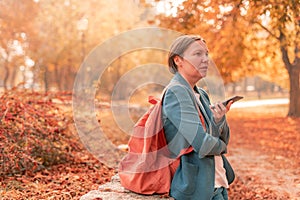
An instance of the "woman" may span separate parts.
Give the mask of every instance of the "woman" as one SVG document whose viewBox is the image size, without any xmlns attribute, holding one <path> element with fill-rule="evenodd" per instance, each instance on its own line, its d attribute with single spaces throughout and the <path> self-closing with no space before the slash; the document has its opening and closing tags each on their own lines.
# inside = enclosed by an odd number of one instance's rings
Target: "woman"
<svg viewBox="0 0 300 200">
<path fill-rule="evenodd" d="M 232 103 L 231 101 L 226 108 L 220 101 L 211 106 L 207 93 L 203 90 L 196 87 L 196 83 L 202 78 L 206 76 L 209 63 L 208 50 L 204 40 L 201 37 L 192 35 L 186 35 L 178 37 L 171 46 L 168 60 L 170 71 L 175 74 L 168 87 L 165 93 L 163 101 L 163 119 L 165 132 L 168 146 L 172 154 L 177 155 L 189 148 L 193 148 L 191 152 L 180 157 L 180 164 L 175 173 L 171 184 L 170 195 L 178 200 L 209 200 L 228 199 L 227 188 L 234 178 L 233 170 L 223 154 L 227 152 L 227 146 L 229 139 L 229 129 L 225 115 L 228 111 Z"/>
</svg>

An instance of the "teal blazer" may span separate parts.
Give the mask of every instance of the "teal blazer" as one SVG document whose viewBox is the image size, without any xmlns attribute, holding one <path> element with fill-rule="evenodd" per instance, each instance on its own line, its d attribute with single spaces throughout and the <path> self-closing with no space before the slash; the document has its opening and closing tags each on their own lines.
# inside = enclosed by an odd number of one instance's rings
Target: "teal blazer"
<svg viewBox="0 0 300 200">
<path fill-rule="evenodd" d="M 164 128 L 169 150 L 175 158 L 182 150 L 192 146 L 194 151 L 188 154 L 181 156 L 180 160 L 180 164 L 176 171 L 171 184 L 170 195 L 178 200 L 208 200 L 212 198 L 214 190 L 215 170 L 215 166 L 214 155 L 222 155 L 227 178 L 229 185 L 234 179 L 234 173 L 224 154 L 227 150 L 227 145 L 229 141 L 230 132 L 225 115 L 219 123 L 214 123 L 213 115 L 209 107 L 210 103 L 207 93 L 203 90 L 196 87 L 193 89 L 200 94 L 200 102 L 197 102 L 193 91 L 185 79 L 177 72 L 167 87 L 164 95 L 163 102 L 163 118 Z M 206 128 L 205 132 L 201 123 L 198 112 L 195 106 L 198 106 L 205 120 Z"/>
</svg>

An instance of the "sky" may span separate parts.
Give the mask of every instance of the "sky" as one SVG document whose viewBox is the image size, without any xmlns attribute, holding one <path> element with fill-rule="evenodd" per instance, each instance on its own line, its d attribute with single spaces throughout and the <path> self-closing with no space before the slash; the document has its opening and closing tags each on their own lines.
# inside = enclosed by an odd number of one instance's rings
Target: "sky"
<svg viewBox="0 0 300 200">
<path fill-rule="evenodd" d="M 186 0 L 161 0 L 163 1 L 159 1 L 156 6 L 156 9 L 158 13 L 166 13 L 168 15 L 175 15 L 177 10 L 177 7 L 185 1 Z"/>
</svg>

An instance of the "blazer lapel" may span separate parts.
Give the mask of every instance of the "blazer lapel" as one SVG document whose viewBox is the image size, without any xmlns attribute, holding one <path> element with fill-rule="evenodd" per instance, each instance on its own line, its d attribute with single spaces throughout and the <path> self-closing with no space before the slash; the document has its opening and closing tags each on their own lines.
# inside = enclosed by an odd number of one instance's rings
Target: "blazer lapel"
<svg viewBox="0 0 300 200">
<path fill-rule="evenodd" d="M 204 116 L 207 127 L 210 127 L 210 118 L 208 112 L 207 108 L 208 110 L 209 108 L 208 109 L 205 103 L 203 103 L 203 102 L 200 91 L 199 90 L 195 85 L 194 89 L 199 95 L 200 93 L 200 95 L 199 99 L 196 99 L 196 101 L 198 105 L 203 116 Z"/>
<path fill-rule="evenodd" d="M 171 84 L 174 83 L 178 82 L 183 85 L 187 87 L 192 95 L 196 101 L 198 106 L 199 106 L 201 112 L 204 117 L 206 125 L 207 130 L 210 132 L 209 130 L 211 130 L 210 117 L 209 117 L 211 114 L 209 107 L 206 105 L 209 105 L 209 102 L 206 104 L 202 96 L 201 98 L 201 93 L 198 88 L 198 87 L 195 86 L 194 89 L 196 92 L 200 94 L 200 98 L 199 99 L 195 96 L 193 91 L 192 90 L 192 89 L 185 79 L 178 73 L 177 72 L 174 76 L 174 77 L 171 82 Z"/>
</svg>

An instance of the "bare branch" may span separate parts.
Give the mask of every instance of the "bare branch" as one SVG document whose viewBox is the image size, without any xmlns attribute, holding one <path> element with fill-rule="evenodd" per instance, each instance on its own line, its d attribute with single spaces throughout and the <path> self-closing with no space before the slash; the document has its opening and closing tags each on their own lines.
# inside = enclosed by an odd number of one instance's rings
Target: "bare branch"
<svg viewBox="0 0 300 200">
<path fill-rule="evenodd" d="M 259 22 L 255 20 L 254 23 L 257 24 L 266 31 L 273 37 L 278 40 L 280 40 L 280 37 L 277 36 L 269 30 L 269 29 Z"/>
</svg>

